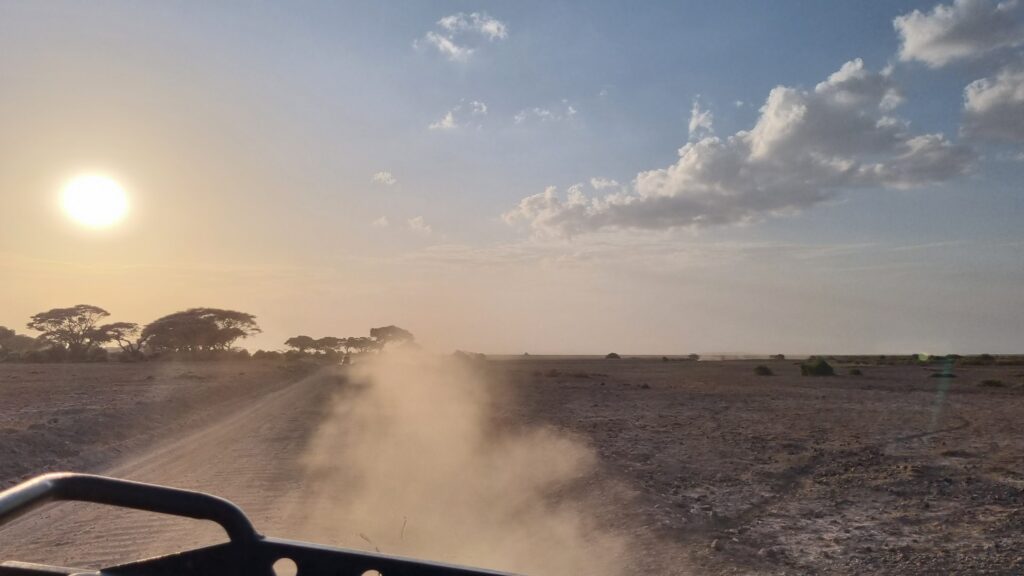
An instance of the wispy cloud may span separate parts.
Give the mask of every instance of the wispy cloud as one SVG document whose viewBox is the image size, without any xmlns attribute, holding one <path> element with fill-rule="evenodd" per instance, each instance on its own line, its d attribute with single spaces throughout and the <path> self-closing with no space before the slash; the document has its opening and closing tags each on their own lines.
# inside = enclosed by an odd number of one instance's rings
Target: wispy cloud
<svg viewBox="0 0 1024 576">
<path fill-rule="evenodd" d="M 414 47 L 431 47 L 451 61 L 458 62 L 468 61 L 477 49 L 481 40 L 492 42 L 506 39 L 509 32 L 505 23 L 482 12 L 464 13 L 460 12 L 442 18 L 436 22 L 437 29 L 428 31 L 422 39 L 414 41 Z"/>
<path fill-rule="evenodd" d="M 554 107 L 535 107 L 522 110 L 515 115 L 513 119 L 516 124 L 523 124 L 531 122 L 539 122 L 543 123 L 564 121 L 573 119 L 578 114 L 578 110 L 566 99 L 562 99 L 560 106 Z"/>
<path fill-rule="evenodd" d="M 693 100 L 688 128 L 690 139 L 699 139 L 714 135 L 713 124 L 713 115 L 711 111 L 701 107 L 699 97 Z"/>
<path fill-rule="evenodd" d="M 448 131 L 453 130 L 459 126 L 455 119 L 454 110 L 449 110 L 439 119 L 429 124 L 427 128 L 431 130 Z"/>
<path fill-rule="evenodd" d="M 467 103 L 461 102 L 451 109 L 446 112 L 442 117 L 428 125 L 428 129 L 440 131 L 449 131 L 472 124 L 470 118 L 479 118 L 488 115 L 488 106 L 482 101 L 474 100 Z"/>
<path fill-rule="evenodd" d="M 371 226 L 377 228 L 385 228 L 389 226 L 389 221 L 386 216 L 382 216 L 371 222 Z"/>
<path fill-rule="evenodd" d="M 433 228 L 425 220 L 423 216 L 417 216 L 407 220 L 408 229 L 420 235 L 429 235 L 433 233 Z"/>
<path fill-rule="evenodd" d="M 374 174 L 371 179 L 371 182 L 381 184 L 387 186 L 391 186 L 397 183 L 397 180 L 390 171 L 381 171 Z"/>
</svg>

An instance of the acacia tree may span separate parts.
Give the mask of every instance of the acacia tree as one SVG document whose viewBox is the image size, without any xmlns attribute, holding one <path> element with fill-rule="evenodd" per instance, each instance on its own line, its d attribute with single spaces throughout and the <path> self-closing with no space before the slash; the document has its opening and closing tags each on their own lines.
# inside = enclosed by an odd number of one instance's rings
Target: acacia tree
<svg viewBox="0 0 1024 576">
<path fill-rule="evenodd" d="M 317 341 L 311 337 L 304 335 L 300 335 L 287 339 L 284 343 L 285 345 L 294 349 L 303 354 L 308 350 L 316 348 Z"/>
<path fill-rule="evenodd" d="M 94 341 L 101 342 L 116 342 L 123 352 L 128 355 L 137 356 L 140 354 L 142 343 L 139 338 L 140 328 L 138 324 L 127 322 L 116 322 L 97 327 L 94 331 Z"/>
<path fill-rule="evenodd" d="M 238 311 L 210 308 L 194 308 L 165 316 L 154 321 L 143 329 L 140 340 L 142 344 L 158 352 L 164 351 L 187 352 L 205 352 L 230 349 L 238 340 L 261 332 L 254 315 Z"/>
<path fill-rule="evenodd" d="M 370 338 L 372 338 L 378 349 L 382 349 L 387 346 L 393 344 L 401 344 L 413 342 L 414 338 L 413 334 L 397 326 L 392 325 L 370 329 Z"/>
<path fill-rule="evenodd" d="M 319 352 L 324 354 L 337 353 L 344 347 L 345 339 L 330 336 L 317 339 L 314 343 L 314 348 Z"/>
<path fill-rule="evenodd" d="M 95 331 L 98 321 L 109 316 L 107 311 L 97 306 L 80 304 L 69 308 L 55 308 L 48 311 L 35 314 L 26 326 L 30 329 L 42 332 L 40 339 L 67 350 L 70 357 L 75 358 L 83 356 L 94 346 L 101 345 L 105 340 L 99 339 L 103 336 Z"/>
<path fill-rule="evenodd" d="M 344 339 L 344 348 L 348 351 L 358 353 L 362 353 L 367 352 L 376 348 L 377 344 L 372 338 L 366 337 L 350 337 Z"/>
</svg>

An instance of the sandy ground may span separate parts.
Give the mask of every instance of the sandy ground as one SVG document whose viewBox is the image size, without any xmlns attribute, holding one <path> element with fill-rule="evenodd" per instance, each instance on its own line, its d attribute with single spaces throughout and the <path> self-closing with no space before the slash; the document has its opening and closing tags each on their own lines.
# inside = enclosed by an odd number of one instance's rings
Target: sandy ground
<svg viewBox="0 0 1024 576">
<path fill-rule="evenodd" d="M 655 359 L 549 359 L 532 357 L 489 361 L 483 370 L 507 385 L 496 419 L 516 424 L 548 424 L 582 439 L 598 453 L 601 465 L 592 486 L 622 485 L 633 495 L 626 505 L 597 512 L 609 527 L 634 535 L 637 571 L 649 573 L 772 574 L 922 574 L 945 573 L 1020 574 L 1024 566 L 1024 367 L 957 367 L 957 379 L 931 378 L 934 368 L 915 366 L 863 366 L 864 376 L 802 377 L 794 362 L 661 362 Z M 240 504 L 263 532 L 292 537 L 304 487 L 301 455 L 333 395 L 346 384 L 342 370 L 315 371 L 287 364 L 247 362 L 222 364 L 0 365 L 0 481 L 7 485 L 27 475 L 54 469 L 77 469 L 213 492 Z M 87 567 L 217 541 L 221 537 L 215 527 L 87 505 L 60 504 L 0 529 L 0 546 L 5 558 Z M 775 376 L 754 376 L 754 365 L 770 365 Z M 983 386 L 983 380 L 1000 380 L 1005 386 Z"/>
</svg>

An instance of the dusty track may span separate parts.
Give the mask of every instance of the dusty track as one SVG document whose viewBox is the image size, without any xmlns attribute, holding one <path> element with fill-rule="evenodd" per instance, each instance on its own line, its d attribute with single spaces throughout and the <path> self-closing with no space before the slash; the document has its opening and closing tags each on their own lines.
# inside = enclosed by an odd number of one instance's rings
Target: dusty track
<svg viewBox="0 0 1024 576">
<path fill-rule="evenodd" d="M 216 493 L 241 505 L 263 533 L 277 534 L 300 487 L 299 459 L 305 442 L 321 415 L 325 401 L 340 382 L 337 377 L 323 371 L 256 399 L 198 429 L 150 448 L 138 457 L 128 457 L 102 471 L 119 477 Z M 97 567 L 111 562 L 142 557 L 224 540 L 219 528 L 211 523 L 177 520 L 163 516 L 86 504 L 67 503 L 49 506 L 2 529 L 0 539 L 6 558 L 83 567 Z"/>
</svg>

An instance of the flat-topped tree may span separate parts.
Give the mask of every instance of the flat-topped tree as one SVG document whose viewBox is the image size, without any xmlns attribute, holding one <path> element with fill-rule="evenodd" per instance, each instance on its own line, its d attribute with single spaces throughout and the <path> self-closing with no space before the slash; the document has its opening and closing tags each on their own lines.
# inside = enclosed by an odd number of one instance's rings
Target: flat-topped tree
<svg viewBox="0 0 1024 576">
<path fill-rule="evenodd" d="M 316 348 L 316 340 L 309 336 L 303 335 L 288 338 L 284 343 L 284 345 L 294 349 L 301 353 L 306 353 L 306 351 Z"/>
<path fill-rule="evenodd" d="M 323 354 L 336 353 L 345 346 L 345 339 L 329 336 L 314 340 L 314 349 Z"/>
<path fill-rule="evenodd" d="M 27 325 L 29 329 L 41 332 L 40 339 L 67 350 L 71 358 L 81 357 L 93 347 L 103 343 L 102 336 L 96 332 L 97 324 L 100 320 L 109 316 L 107 311 L 97 306 L 82 304 L 66 308 L 56 308 L 33 315 Z"/>
<path fill-rule="evenodd" d="M 142 343 L 155 351 L 202 352 L 231 349 L 236 341 L 261 332 L 254 315 L 238 311 L 210 308 L 194 308 L 165 316 L 154 321 L 144 328 L 141 339 Z"/>
<path fill-rule="evenodd" d="M 412 333 L 394 325 L 370 329 L 370 336 L 377 345 L 378 349 L 382 349 L 388 345 L 409 343 L 414 341 L 414 337 Z"/>
<path fill-rule="evenodd" d="M 139 354 L 141 347 L 141 342 L 139 338 L 140 328 L 139 324 L 128 322 L 116 322 L 97 327 L 94 331 L 94 342 L 116 342 L 125 354 L 134 355 Z"/>
</svg>

